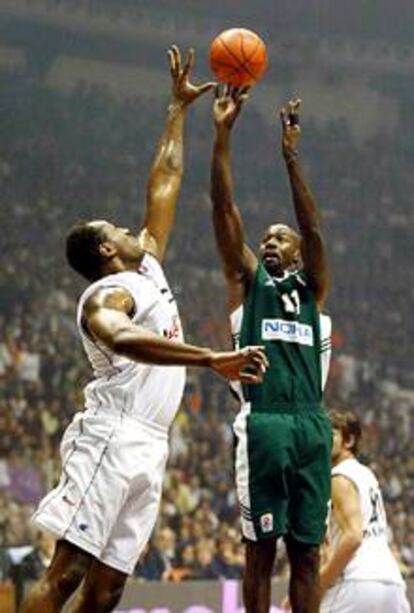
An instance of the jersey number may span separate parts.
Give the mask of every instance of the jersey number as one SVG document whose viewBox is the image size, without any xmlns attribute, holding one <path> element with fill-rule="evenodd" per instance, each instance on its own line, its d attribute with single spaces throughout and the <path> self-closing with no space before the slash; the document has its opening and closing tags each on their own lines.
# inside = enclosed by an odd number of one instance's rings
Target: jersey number
<svg viewBox="0 0 414 613">
<path fill-rule="evenodd" d="M 385 512 L 384 510 L 381 496 L 379 492 L 373 488 L 371 488 L 370 491 L 371 513 L 369 521 L 369 524 L 383 524 L 385 521 Z"/>
<path fill-rule="evenodd" d="M 299 294 L 297 290 L 294 290 L 290 292 L 290 294 L 286 293 L 282 294 L 281 298 L 283 302 L 285 311 L 288 313 L 294 313 L 299 316 L 300 312 L 300 299 Z"/>
</svg>

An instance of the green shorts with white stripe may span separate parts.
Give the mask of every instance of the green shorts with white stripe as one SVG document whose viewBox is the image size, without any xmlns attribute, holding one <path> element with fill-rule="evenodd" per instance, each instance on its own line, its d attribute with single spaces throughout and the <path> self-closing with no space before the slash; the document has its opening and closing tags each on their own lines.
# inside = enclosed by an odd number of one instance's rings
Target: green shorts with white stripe
<svg viewBox="0 0 414 613">
<path fill-rule="evenodd" d="M 254 541 L 264 538 L 290 535 L 297 540 L 309 544 L 320 544 L 324 539 L 330 494 L 330 479 L 332 434 L 329 420 L 323 408 L 282 412 L 250 412 L 249 405 L 245 405 L 236 418 L 233 428 L 236 436 L 235 465 L 236 484 L 241 516 L 242 531 L 245 539 Z"/>
</svg>

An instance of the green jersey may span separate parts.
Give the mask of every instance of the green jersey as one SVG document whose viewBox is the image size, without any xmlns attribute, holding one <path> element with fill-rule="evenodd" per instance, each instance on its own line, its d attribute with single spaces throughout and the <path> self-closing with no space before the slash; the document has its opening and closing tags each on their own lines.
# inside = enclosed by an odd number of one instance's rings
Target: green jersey
<svg viewBox="0 0 414 613">
<path fill-rule="evenodd" d="M 234 344 L 239 348 L 248 345 L 264 345 L 269 362 L 269 366 L 262 384 L 235 386 L 241 401 L 249 403 L 251 412 L 300 411 L 321 407 L 323 386 L 326 379 L 330 353 L 330 318 L 320 315 L 317 309 L 314 293 L 303 272 L 286 273 L 280 278 L 272 277 L 260 262 L 251 289 L 243 306 L 231 315 Z"/>
</svg>

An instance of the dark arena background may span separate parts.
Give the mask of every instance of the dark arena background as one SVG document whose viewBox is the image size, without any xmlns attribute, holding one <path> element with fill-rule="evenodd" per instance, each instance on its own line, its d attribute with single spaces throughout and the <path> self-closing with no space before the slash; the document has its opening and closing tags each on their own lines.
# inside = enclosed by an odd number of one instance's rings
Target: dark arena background
<svg viewBox="0 0 414 613">
<path fill-rule="evenodd" d="M 234 170 L 236 194 L 252 246 L 256 248 L 263 229 L 277 217 L 292 222 L 289 192 L 280 151 L 279 106 L 294 94 L 303 98 L 301 152 L 307 174 L 322 210 L 333 281 L 328 310 L 334 322 L 333 354 L 325 405 L 358 411 L 364 426 L 364 455 L 374 464 L 385 498 L 393 550 L 410 587 L 414 570 L 414 457 L 412 453 L 414 397 L 413 351 L 414 181 L 414 5 L 412 1 L 250 0 L 0 0 L 0 461 L 0 611 L 15 612 L 27 586 L 39 576 L 50 555 L 52 543 L 29 524 L 30 513 L 43 494 L 55 484 L 59 471 L 59 441 L 74 412 L 83 408 L 82 388 L 91 375 L 76 334 L 75 305 L 83 284 L 64 261 L 64 240 L 68 227 L 79 218 L 107 218 L 131 227 L 139 225 L 144 211 L 146 181 L 168 102 L 170 83 L 166 51 L 172 43 L 197 50 L 193 80 L 209 80 L 208 53 L 210 42 L 220 31 L 233 26 L 250 27 L 264 38 L 269 52 L 269 70 L 253 90 L 234 135 Z M 183 403 L 172 428 L 171 451 L 159 520 L 150 543 L 125 592 L 119 611 L 225 613 L 243 611 L 238 583 L 244 560 L 232 474 L 232 422 L 237 408 L 224 382 L 200 370 L 189 371 Z M 185 173 L 166 269 L 180 307 L 187 341 L 216 348 L 229 346 L 224 287 L 210 221 L 209 176 L 213 131 L 209 94 L 190 110 L 186 130 Z M 283 595 L 288 569 L 282 546 L 274 566 L 274 612 Z"/>
</svg>

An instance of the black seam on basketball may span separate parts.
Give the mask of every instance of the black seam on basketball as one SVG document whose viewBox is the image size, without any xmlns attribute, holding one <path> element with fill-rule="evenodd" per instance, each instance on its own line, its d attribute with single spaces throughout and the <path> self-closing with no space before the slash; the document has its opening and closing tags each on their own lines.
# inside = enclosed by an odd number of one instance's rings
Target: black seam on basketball
<svg viewBox="0 0 414 613">
<path fill-rule="evenodd" d="M 242 36 L 241 41 L 241 52 L 244 58 L 244 61 L 249 62 L 250 64 L 251 60 L 257 51 L 260 45 L 260 40 L 256 40 L 256 45 L 253 51 L 248 58 L 247 56 L 244 49 L 244 39 Z"/>
<path fill-rule="evenodd" d="M 216 65 L 226 68 L 231 69 L 229 70 L 234 70 L 234 64 L 229 64 L 221 60 L 219 60 L 213 59 L 211 62 L 212 67 L 214 67 Z M 238 68 L 237 69 L 238 71 Z"/>
<path fill-rule="evenodd" d="M 239 66 L 238 66 L 237 70 L 243 69 L 244 70 L 254 79 L 252 80 L 257 80 L 254 74 L 250 72 L 248 68 L 244 63 L 240 62 L 240 58 L 236 55 L 234 53 L 220 37 L 219 40 L 220 42 L 226 50 L 237 62 Z"/>
<path fill-rule="evenodd" d="M 223 67 L 227 68 L 227 70 L 226 74 L 221 76 L 223 80 L 223 82 L 226 82 L 225 79 L 230 79 L 235 75 L 240 72 L 242 72 L 242 67 L 240 63 L 236 68 L 232 65 L 226 64 L 219 61 L 216 62 L 221 65 Z"/>
</svg>

